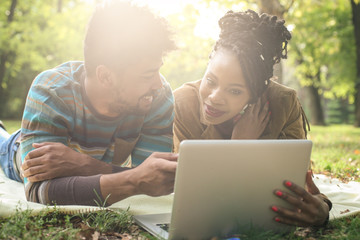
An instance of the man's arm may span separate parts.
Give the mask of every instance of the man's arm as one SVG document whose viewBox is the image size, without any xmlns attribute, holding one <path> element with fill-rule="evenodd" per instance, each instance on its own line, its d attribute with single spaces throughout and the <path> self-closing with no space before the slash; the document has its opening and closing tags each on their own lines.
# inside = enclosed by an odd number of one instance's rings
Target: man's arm
<svg viewBox="0 0 360 240">
<path fill-rule="evenodd" d="M 24 163 L 22 164 L 23 174 L 30 182 L 36 182 L 43 181 L 60 177 L 79 176 L 88 176 L 100 174 L 107 174 L 124 171 L 128 169 L 122 167 L 107 163 L 93 158 L 89 155 L 77 152 L 61 143 L 51 142 L 45 142 L 41 143 L 35 143 L 32 145 L 35 149 L 30 152 L 26 155 Z"/>
<path fill-rule="evenodd" d="M 59 178 L 46 181 L 31 183 L 26 184 L 26 196 L 28 201 L 36 202 L 44 204 L 71 205 L 90 205 L 94 206 L 101 205 L 108 205 L 137 194 L 146 194 L 152 196 L 159 196 L 171 193 L 173 190 L 176 168 L 177 154 L 169 153 L 153 153 L 150 157 L 145 160 L 141 165 L 136 168 L 118 173 L 90 176 L 78 176 Z"/>
</svg>

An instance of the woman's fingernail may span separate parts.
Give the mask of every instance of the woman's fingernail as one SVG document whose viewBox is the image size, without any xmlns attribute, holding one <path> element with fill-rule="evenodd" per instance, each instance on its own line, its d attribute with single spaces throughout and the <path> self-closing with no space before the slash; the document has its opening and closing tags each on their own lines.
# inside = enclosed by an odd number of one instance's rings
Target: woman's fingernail
<svg viewBox="0 0 360 240">
<path fill-rule="evenodd" d="M 275 193 L 276 195 L 281 197 L 282 195 L 283 197 L 283 193 L 281 191 L 277 190 Z"/>
<path fill-rule="evenodd" d="M 272 206 L 271 209 L 276 212 L 278 212 L 278 208 L 276 206 Z"/>
<path fill-rule="evenodd" d="M 267 101 L 267 104 L 269 104 L 269 101 Z"/>
<path fill-rule="evenodd" d="M 271 115 L 271 111 L 269 111 L 269 115 Z"/>
<path fill-rule="evenodd" d="M 280 219 L 277 217 L 275 217 L 275 221 L 278 222 L 280 222 Z"/>
<path fill-rule="evenodd" d="M 285 184 L 286 186 L 291 187 L 292 185 L 293 184 L 289 181 L 286 181 Z"/>
</svg>

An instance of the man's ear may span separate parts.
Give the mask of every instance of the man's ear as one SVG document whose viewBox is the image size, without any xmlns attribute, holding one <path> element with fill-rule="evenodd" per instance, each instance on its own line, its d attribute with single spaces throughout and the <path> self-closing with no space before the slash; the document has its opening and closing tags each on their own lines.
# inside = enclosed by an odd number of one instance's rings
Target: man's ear
<svg viewBox="0 0 360 240">
<path fill-rule="evenodd" d="M 104 88 L 109 88 L 113 87 L 114 81 L 114 77 L 115 77 L 113 72 L 107 67 L 103 65 L 98 65 L 96 69 L 96 76 L 97 80 L 101 86 L 106 87 Z"/>
</svg>

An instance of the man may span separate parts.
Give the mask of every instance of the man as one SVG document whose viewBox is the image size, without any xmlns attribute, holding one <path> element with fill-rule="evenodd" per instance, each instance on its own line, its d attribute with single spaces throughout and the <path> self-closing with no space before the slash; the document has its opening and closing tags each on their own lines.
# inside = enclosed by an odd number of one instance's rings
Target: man
<svg viewBox="0 0 360 240">
<path fill-rule="evenodd" d="M 169 85 L 159 73 L 163 56 L 169 51 L 175 48 L 174 42 L 170 39 L 171 34 L 164 19 L 154 16 L 148 9 L 136 6 L 126 2 L 109 2 L 97 8 L 89 22 L 84 43 L 84 62 L 68 62 L 39 74 L 35 79 L 29 91 L 23 115 L 21 130 L 8 137 L 5 131 L 1 130 L 0 146 L 4 155 L 0 156 L 1 165 L 6 175 L 14 180 L 21 181 L 20 166 L 22 164 L 26 195 L 28 200 L 45 204 L 69 204 L 96 205 L 98 201 L 110 204 L 136 194 L 146 194 L 152 196 L 166 195 L 172 192 L 176 167 L 177 154 L 170 153 L 172 148 L 173 97 Z"/>
</svg>

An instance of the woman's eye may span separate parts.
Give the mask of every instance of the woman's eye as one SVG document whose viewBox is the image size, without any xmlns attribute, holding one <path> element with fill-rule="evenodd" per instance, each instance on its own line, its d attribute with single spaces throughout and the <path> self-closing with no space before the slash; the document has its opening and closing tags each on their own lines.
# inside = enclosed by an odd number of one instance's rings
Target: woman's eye
<svg viewBox="0 0 360 240">
<path fill-rule="evenodd" d="M 230 93 L 235 95 L 239 95 L 243 92 L 240 90 L 233 89 L 229 91 L 231 92 Z"/>
</svg>

